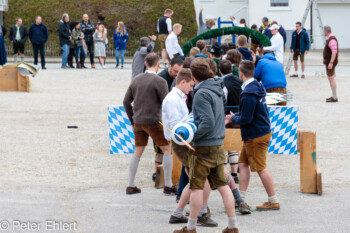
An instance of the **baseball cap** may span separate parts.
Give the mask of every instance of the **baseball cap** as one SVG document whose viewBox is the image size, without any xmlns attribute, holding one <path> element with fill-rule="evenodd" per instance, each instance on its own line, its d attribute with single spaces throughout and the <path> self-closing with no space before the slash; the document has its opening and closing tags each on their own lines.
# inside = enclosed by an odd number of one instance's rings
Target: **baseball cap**
<svg viewBox="0 0 350 233">
<path fill-rule="evenodd" d="M 273 30 L 277 29 L 277 31 L 280 27 L 276 24 L 274 24 L 270 26 L 269 29 L 269 30 Z"/>
</svg>

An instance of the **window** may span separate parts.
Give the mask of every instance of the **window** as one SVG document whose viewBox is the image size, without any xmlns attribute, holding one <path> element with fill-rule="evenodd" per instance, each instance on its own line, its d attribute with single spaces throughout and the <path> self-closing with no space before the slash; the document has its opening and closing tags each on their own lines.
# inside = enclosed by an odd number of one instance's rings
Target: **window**
<svg viewBox="0 0 350 233">
<path fill-rule="evenodd" d="M 289 5 L 289 0 L 270 0 L 271 3 L 270 4 L 271 7 L 288 7 Z"/>
</svg>

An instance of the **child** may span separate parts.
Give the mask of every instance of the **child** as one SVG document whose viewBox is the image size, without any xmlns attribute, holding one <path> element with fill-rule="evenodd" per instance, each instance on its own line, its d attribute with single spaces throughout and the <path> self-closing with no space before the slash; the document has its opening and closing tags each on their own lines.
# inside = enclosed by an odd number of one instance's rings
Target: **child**
<svg viewBox="0 0 350 233">
<path fill-rule="evenodd" d="M 99 24 L 95 33 L 93 37 L 95 46 L 95 57 L 98 57 L 101 67 L 101 68 L 106 69 L 105 63 L 106 51 L 107 38 L 107 34 L 105 28 L 103 24 Z"/>
<path fill-rule="evenodd" d="M 240 78 L 243 83 L 240 104 L 240 112 L 235 114 L 232 113 L 226 116 L 225 124 L 228 124 L 232 122 L 241 126 L 241 133 L 244 143 L 239 160 L 240 179 L 239 190 L 242 199 L 245 200 L 245 196 L 248 186 L 250 178 L 250 171 L 257 172 L 263 184 L 268 195 L 268 202 L 256 207 L 257 210 L 279 210 L 280 206 L 274 188 L 272 176 L 266 167 L 266 159 L 268 148 L 268 146 L 272 136 L 268 111 L 265 98 L 266 92 L 262 84 L 254 79 L 254 64 L 250 61 L 242 61 L 239 67 L 239 74 Z"/>
<path fill-rule="evenodd" d="M 121 20 L 119 23 L 118 21 L 118 26 L 116 30 L 115 31 L 113 38 L 114 42 L 115 54 L 117 65 L 116 63 L 116 68 L 120 67 L 119 66 L 119 57 L 121 54 L 121 69 L 123 69 L 124 65 L 125 56 L 126 46 L 126 42 L 127 42 L 129 38 L 128 33 L 124 24 Z"/>
<path fill-rule="evenodd" d="M 80 28 L 80 23 L 77 23 L 72 32 L 72 37 L 74 41 L 75 54 L 76 66 L 78 69 L 81 68 L 85 67 L 84 64 L 86 54 L 83 48 L 83 43 L 84 35 Z M 81 59 L 80 64 L 78 60 L 79 60 L 80 53 L 82 53 Z"/>
</svg>

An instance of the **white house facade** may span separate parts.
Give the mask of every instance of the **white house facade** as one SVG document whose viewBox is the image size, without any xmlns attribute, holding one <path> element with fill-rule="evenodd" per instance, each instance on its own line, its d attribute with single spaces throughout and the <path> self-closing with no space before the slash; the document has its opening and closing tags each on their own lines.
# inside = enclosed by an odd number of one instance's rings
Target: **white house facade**
<svg viewBox="0 0 350 233">
<path fill-rule="evenodd" d="M 245 18 L 249 27 L 253 24 L 261 25 L 262 17 L 268 17 L 270 21 L 276 21 L 286 29 L 288 37 L 286 46 L 289 47 L 291 34 L 295 29 L 295 23 L 302 20 L 308 1 L 309 0 L 194 0 L 195 9 L 198 15 L 200 8 L 204 8 L 203 14 L 205 19 L 213 18 L 217 19 L 221 16 L 221 20 L 227 20 L 228 22 L 230 16 L 234 16 L 238 20 Z M 318 0 L 318 5 L 323 25 L 328 25 L 332 27 L 332 31 L 338 39 L 340 49 L 350 49 L 350 30 L 348 26 L 348 19 L 350 12 L 350 0 Z M 316 13 L 313 7 L 312 16 L 312 31 L 314 42 L 311 48 L 318 49 L 323 49 L 324 45 L 322 37 L 322 32 L 320 31 Z M 311 18 L 309 14 L 304 26 L 310 34 L 311 31 Z"/>
</svg>

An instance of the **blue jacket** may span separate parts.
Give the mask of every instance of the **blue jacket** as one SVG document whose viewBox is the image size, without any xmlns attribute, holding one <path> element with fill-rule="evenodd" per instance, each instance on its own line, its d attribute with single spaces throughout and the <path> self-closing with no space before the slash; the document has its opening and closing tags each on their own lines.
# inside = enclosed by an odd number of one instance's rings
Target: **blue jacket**
<svg viewBox="0 0 350 233">
<path fill-rule="evenodd" d="M 28 35 L 29 35 L 30 41 L 33 43 L 31 44 L 36 44 L 38 45 L 46 43 L 47 39 L 48 41 L 49 33 L 46 26 L 42 23 L 39 25 L 38 25 L 35 23 L 33 23 L 30 27 Z"/>
<path fill-rule="evenodd" d="M 126 42 L 127 42 L 129 38 L 128 33 L 125 28 L 126 34 L 124 35 L 123 36 L 121 32 L 117 32 L 117 30 L 116 29 L 113 37 L 114 44 L 114 48 L 120 50 L 126 50 Z"/>
<path fill-rule="evenodd" d="M 254 80 L 252 83 L 248 84 L 241 94 L 240 112 L 235 114 L 231 119 L 233 123 L 241 125 L 241 134 L 244 141 L 251 139 L 257 138 L 265 135 L 271 132 L 269 116 L 265 96 L 266 96 L 266 92 L 263 86 L 258 81 Z"/>
<path fill-rule="evenodd" d="M 279 30 L 278 30 L 282 37 L 283 37 L 284 45 L 286 44 L 287 38 L 285 29 L 280 25 L 280 26 Z M 268 36 L 269 39 L 271 39 L 273 35 L 272 34 L 270 29 L 269 31 L 270 26 L 268 27 L 264 30 L 264 34 L 267 36 Z"/>
<path fill-rule="evenodd" d="M 281 87 L 286 88 L 287 84 L 286 78 L 282 64 L 276 60 L 275 56 L 271 53 L 266 53 L 262 58 L 257 64 L 256 68 L 255 69 L 254 77 L 257 79 L 261 79 L 263 85 L 266 90 L 277 87 Z"/>
<path fill-rule="evenodd" d="M 242 60 L 246 60 L 253 61 L 252 53 L 253 52 L 247 49 L 249 48 L 241 47 L 239 48 L 238 49 L 239 53 L 240 52 L 242 56 Z"/>
<path fill-rule="evenodd" d="M 305 50 L 309 52 L 310 44 L 309 36 L 305 28 L 302 28 L 301 34 L 300 37 L 300 52 L 304 54 Z M 290 48 L 291 49 L 294 51 L 295 51 L 296 47 L 297 31 L 295 30 L 292 35 L 292 40 Z"/>
</svg>

